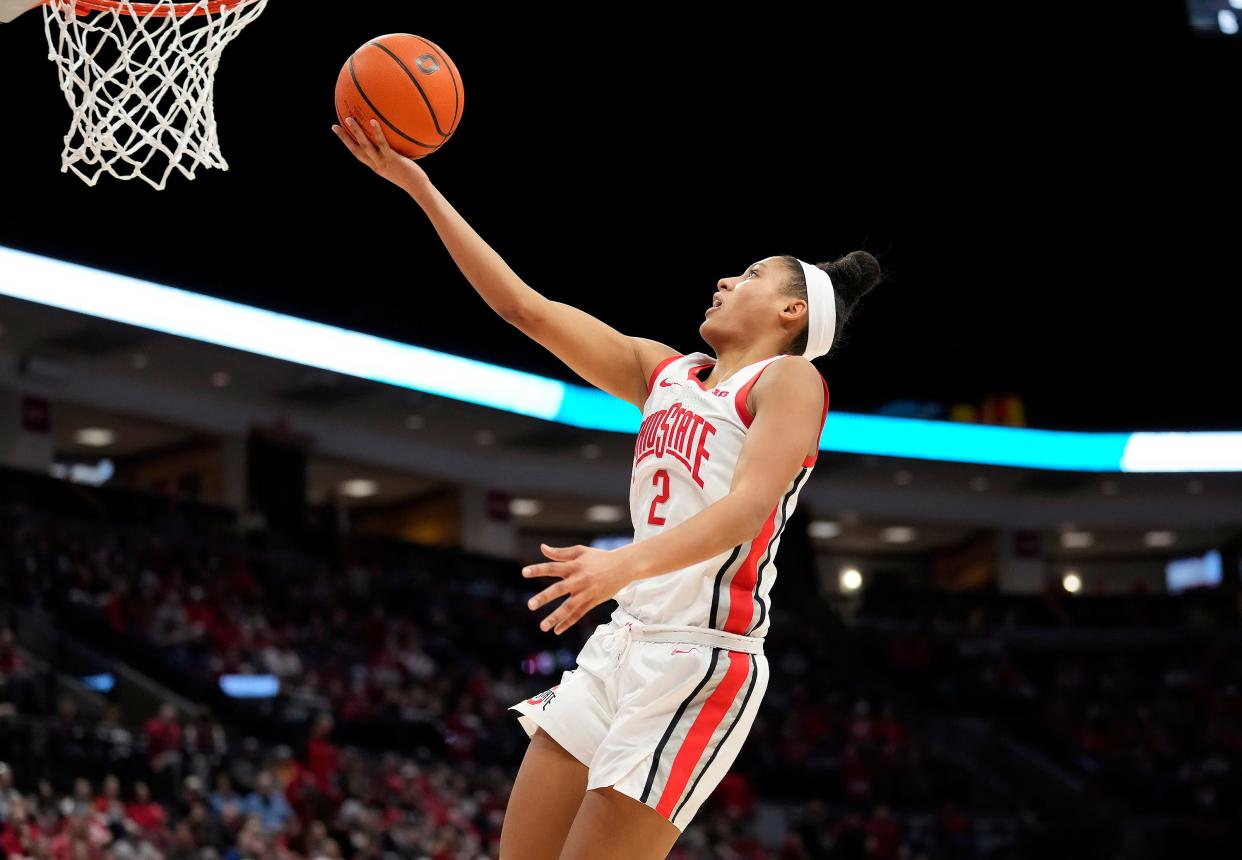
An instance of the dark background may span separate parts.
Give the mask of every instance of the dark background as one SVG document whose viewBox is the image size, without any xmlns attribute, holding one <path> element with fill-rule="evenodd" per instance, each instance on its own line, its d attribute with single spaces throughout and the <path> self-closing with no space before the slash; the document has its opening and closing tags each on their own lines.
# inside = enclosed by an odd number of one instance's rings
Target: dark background
<svg viewBox="0 0 1242 860">
<path fill-rule="evenodd" d="M 718 279 L 770 254 L 788 253 L 819 262 L 862 247 L 877 254 L 891 277 L 861 305 L 842 353 L 818 361 L 833 390 L 833 409 L 867 412 L 894 398 L 975 400 L 990 392 L 1020 392 L 1032 426 L 1083 430 L 1242 429 L 1242 398 L 1237 394 L 1239 139 L 1234 129 L 1242 71 L 1242 40 L 1193 38 L 1183 2 L 979 4 L 832 3 L 811 14 L 805 6 L 763 3 L 735 16 L 696 16 L 664 3 L 553 10 L 401 2 L 315 4 L 274 1 L 225 52 L 215 94 L 227 171 L 202 171 L 193 183 L 175 174 L 164 192 L 106 177 L 93 190 L 58 167 L 69 118 L 36 12 L 0 29 L 0 77 L 4 82 L 0 243 L 578 382 L 555 357 L 496 318 L 464 280 L 416 204 L 355 161 L 331 133 L 334 82 L 343 61 L 364 40 L 389 32 L 417 32 L 444 47 L 462 72 L 464 115 L 452 141 L 421 163 L 447 198 L 528 283 L 551 298 L 575 304 L 621 329 L 689 351 L 706 348 L 697 331 Z"/>
</svg>

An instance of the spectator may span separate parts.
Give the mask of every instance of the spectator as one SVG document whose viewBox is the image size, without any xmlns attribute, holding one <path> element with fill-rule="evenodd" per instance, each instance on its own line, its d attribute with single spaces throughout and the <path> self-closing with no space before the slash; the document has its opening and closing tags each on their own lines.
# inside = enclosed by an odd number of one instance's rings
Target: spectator
<svg viewBox="0 0 1242 860">
<path fill-rule="evenodd" d="M 13 788 L 13 776 L 11 768 L 4 762 L 0 762 L 0 822 L 7 821 L 14 804 L 21 802 L 21 795 Z"/>
<path fill-rule="evenodd" d="M 333 721 L 331 715 L 325 713 L 318 716 L 313 726 L 312 733 L 307 745 L 307 768 L 312 776 L 318 789 L 325 794 L 335 793 L 334 783 L 339 769 L 339 752 L 329 739 L 333 728 Z"/>
<path fill-rule="evenodd" d="M 152 800 L 148 784 L 142 780 L 135 784 L 135 798 L 126 808 L 126 816 L 143 830 L 152 833 L 163 828 L 167 821 L 167 816 L 162 806 Z"/>
<path fill-rule="evenodd" d="M 268 833 L 275 833 L 281 830 L 292 812 L 290 805 L 283 794 L 276 786 L 269 770 L 263 770 L 258 773 L 255 789 L 246 797 L 243 808 L 246 813 L 257 816 L 262 825 Z"/>
<path fill-rule="evenodd" d="M 160 706 L 157 715 L 148 720 L 144 728 L 144 737 L 150 770 L 167 787 L 177 786 L 181 779 L 181 751 L 183 740 L 183 730 L 177 718 L 177 710 L 174 704 L 165 703 Z"/>
<path fill-rule="evenodd" d="M 115 824 L 121 824 L 125 820 L 126 814 L 124 804 L 121 798 L 121 786 L 120 781 L 116 775 L 110 774 L 105 777 L 102 791 L 99 796 L 95 798 L 93 806 L 95 812 L 109 828 Z"/>
<path fill-rule="evenodd" d="M 240 811 L 245 808 L 245 800 L 234 790 L 231 778 L 224 772 L 220 772 L 216 779 L 216 789 L 211 795 L 208 801 L 211 811 L 218 817 L 222 817 L 227 807 L 234 806 Z"/>
</svg>

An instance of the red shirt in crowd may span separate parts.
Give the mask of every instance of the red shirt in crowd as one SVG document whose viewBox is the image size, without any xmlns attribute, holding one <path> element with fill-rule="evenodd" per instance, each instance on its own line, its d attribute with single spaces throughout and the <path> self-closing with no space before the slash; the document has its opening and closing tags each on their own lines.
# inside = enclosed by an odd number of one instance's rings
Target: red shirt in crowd
<svg viewBox="0 0 1242 860">
<path fill-rule="evenodd" d="M 144 803 L 133 802 L 127 805 L 125 811 L 127 817 L 144 830 L 151 831 L 161 829 L 166 823 L 167 817 L 163 808 L 158 803 L 150 802 Z"/>
<path fill-rule="evenodd" d="M 183 734 L 181 726 L 175 721 L 165 722 L 157 716 L 148 720 L 144 730 L 146 737 L 149 757 L 154 762 L 160 754 L 172 750 L 177 750 L 181 746 Z"/>
</svg>

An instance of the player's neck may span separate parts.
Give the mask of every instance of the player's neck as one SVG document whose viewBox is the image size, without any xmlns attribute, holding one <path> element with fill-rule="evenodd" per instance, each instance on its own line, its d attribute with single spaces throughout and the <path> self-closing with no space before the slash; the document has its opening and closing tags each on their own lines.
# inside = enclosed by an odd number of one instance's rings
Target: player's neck
<svg viewBox="0 0 1242 860">
<path fill-rule="evenodd" d="M 755 344 L 741 350 L 725 350 L 718 355 L 714 366 L 704 383 L 716 383 L 731 376 L 739 370 L 751 364 L 772 356 L 778 354 L 776 349 L 766 344 Z"/>
</svg>

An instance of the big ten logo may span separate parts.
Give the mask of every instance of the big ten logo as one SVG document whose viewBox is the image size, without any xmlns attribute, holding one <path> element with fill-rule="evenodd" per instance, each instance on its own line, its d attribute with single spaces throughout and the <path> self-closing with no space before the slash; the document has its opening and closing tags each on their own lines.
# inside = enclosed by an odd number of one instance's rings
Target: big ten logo
<svg viewBox="0 0 1242 860">
<path fill-rule="evenodd" d="M 711 393 L 718 397 L 725 398 L 723 397 L 728 397 L 730 392 L 727 390 L 713 389 Z"/>
</svg>

